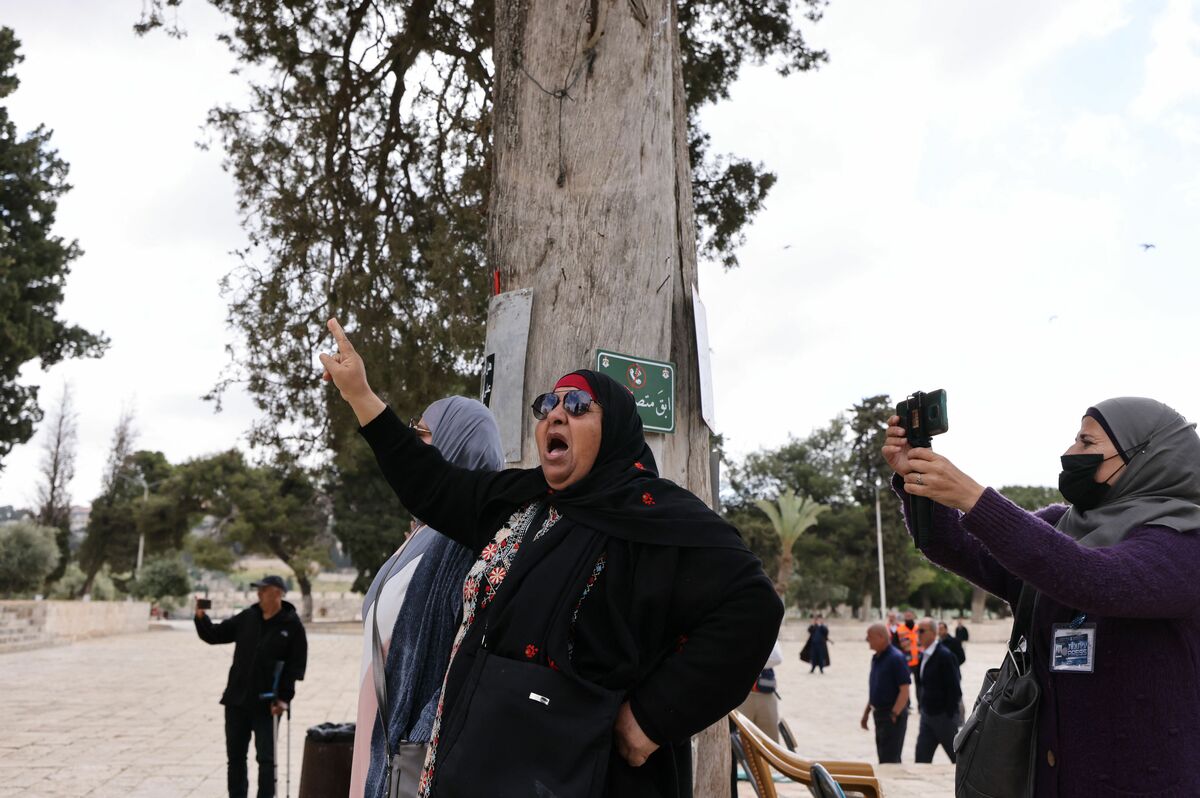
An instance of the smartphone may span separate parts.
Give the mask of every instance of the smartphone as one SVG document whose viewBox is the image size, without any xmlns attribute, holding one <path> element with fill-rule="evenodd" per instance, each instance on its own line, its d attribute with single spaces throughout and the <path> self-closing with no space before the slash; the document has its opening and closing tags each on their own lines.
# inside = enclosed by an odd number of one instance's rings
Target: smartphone
<svg viewBox="0 0 1200 798">
<path fill-rule="evenodd" d="M 210 610 L 212 607 L 212 603 L 211 599 L 205 598 L 196 598 L 196 608 L 199 609 Z"/>
</svg>

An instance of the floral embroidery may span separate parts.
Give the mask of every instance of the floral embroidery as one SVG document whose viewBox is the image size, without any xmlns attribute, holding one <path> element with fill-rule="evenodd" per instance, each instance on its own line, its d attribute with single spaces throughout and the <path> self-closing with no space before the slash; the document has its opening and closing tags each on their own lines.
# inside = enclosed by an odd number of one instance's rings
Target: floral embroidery
<svg viewBox="0 0 1200 798">
<path fill-rule="evenodd" d="M 640 462 L 636 461 L 633 464 L 636 469 L 641 470 L 645 470 L 645 466 Z"/>
<path fill-rule="evenodd" d="M 513 514 L 483 551 L 466 576 L 463 587 L 463 619 L 451 648 L 450 663 L 452 663 L 478 612 L 488 606 L 512 564 L 523 540 L 542 506 L 539 502 L 533 502 Z M 444 704 L 446 680 L 444 676 L 431 736 L 431 745 L 426 757 L 419 784 L 418 798 L 429 798 L 436 766 L 436 761 Z M 547 518 L 535 536 L 535 540 L 545 534 L 561 516 L 552 506 Z M 533 656 L 537 655 L 537 648 L 532 645 L 533 651 Z M 530 656 L 528 647 L 526 653 Z"/>
<path fill-rule="evenodd" d="M 573 611 L 570 630 L 568 636 L 568 653 L 573 655 L 574 631 L 579 612 L 584 602 L 606 567 L 606 553 L 601 553 L 597 560 Z M 552 662 L 550 667 L 555 667 Z"/>
<path fill-rule="evenodd" d="M 550 505 L 548 516 L 546 520 L 538 531 L 534 536 L 533 540 L 536 541 L 546 534 L 551 527 L 559 520 L 561 516 L 557 509 Z"/>
<path fill-rule="evenodd" d="M 655 502 L 652 496 L 649 492 L 644 492 L 641 498 L 644 505 L 651 506 L 655 504 Z"/>
<path fill-rule="evenodd" d="M 548 665 L 551 669 L 556 671 L 560 670 L 560 669 L 556 662 L 552 658 L 548 658 Z"/>
<path fill-rule="evenodd" d="M 537 646 L 533 644 L 528 644 L 525 648 L 525 655 L 527 659 L 534 659 L 537 655 L 539 650 Z"/>
<path fill-rule="evenodd" d="M 686 634 L 681 634 L 677 640 L 675 649 L 676 653 L 682 652 L 684 647 L 687 642 L 688 638 Z"/>
</svg>

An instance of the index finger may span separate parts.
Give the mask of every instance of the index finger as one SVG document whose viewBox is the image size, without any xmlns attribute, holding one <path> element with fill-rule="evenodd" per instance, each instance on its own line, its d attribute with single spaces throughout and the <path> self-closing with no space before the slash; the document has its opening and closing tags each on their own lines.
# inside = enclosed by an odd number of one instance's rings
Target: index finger
<svg viewBox="0 0 1200 798">
<path fill-rule="evenodd" d="M 327 323 L 327 327 L 331 332 L 338 346 L 340 352 L 349 352 L 353 351 L 353 346 L 345 335 L 344 331 L 336 318 L 331 318 Z"/>
</svg>

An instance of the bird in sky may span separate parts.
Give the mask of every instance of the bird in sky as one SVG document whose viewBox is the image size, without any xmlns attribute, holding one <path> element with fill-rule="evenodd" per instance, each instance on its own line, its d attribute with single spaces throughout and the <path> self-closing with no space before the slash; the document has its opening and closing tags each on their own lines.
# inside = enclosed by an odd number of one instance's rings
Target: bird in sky
<svg viewBox="0 0 1200 798">
<path fill-rule="evenodd" d="M 1143 248 L 1143 250 L 1147 252 L 1151 249 L 1156 248 L 1156 245 L 1152 243 L 1143 243 L 1139 245 Z"/>
</svg>

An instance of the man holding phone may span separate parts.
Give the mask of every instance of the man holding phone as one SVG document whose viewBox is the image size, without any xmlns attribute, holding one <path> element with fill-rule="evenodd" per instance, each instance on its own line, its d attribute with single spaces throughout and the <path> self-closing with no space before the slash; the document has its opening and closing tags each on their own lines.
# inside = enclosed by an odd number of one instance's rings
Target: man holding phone
<svg viewBox="0 0 1200 798">
<path fill-rule="evenodd" d="M 195 625 L 200 638 L 209 645 L 235 643 L 234 657 L 221 703 L 225 706 L 225 726 L 228 767 L 228 789 L 230 798 L 246 798 L 248 791 L 247 753 L 252 733 L 254 737 L 258 769 L 258 798 L 272 798 L 274 791 L 275 746 L 272 717 L 287 712 L 295 691 L 295 682 L 303 679 L 306 666 L 307 644 L 304 628 L 293 604 L 282 600 L 287 588 L 281 577 L 270 575 L 252 584 L 258 591 L 258 602 L 219 624 L 214 624 L 207 614 L 207 601 L 198 598 L 195 614 Z"/>
</svg>

